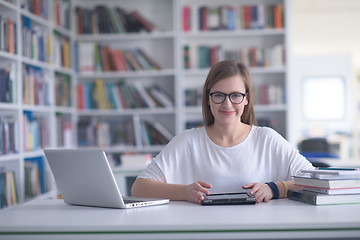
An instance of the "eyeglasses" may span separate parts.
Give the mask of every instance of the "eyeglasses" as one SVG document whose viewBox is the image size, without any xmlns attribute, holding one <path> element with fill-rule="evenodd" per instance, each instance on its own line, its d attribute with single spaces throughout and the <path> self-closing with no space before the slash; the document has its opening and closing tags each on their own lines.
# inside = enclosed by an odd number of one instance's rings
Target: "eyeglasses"
<svg viewBox="0 0 360 240">
<path fill-rule="evenodd" d="M 234 92 L 229 94 L 227 94 L 220 92 L 214 92 L 209 94 L 212 100 L 215 104 L 219 104 L 223 103 L 226 99 L 227 95 L 228 96 L 231 103 L 236 104 L 240 104 L 244 99 L 246 95 L 246 94 L 238 92 Z"/>
</svg>

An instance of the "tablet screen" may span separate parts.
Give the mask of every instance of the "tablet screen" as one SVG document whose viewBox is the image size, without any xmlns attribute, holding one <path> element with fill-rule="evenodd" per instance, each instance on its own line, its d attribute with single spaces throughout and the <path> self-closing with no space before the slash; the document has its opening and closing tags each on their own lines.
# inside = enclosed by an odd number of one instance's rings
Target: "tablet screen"
<svg viewBox="0 0 360 240">
<path fill-rule="evenodd" d="M 245 199 L 249 197 L 247 193 L 233 193 L 231 194 L 212 194 L 205 196 L 205 199 L 213 200 L 228 199 Z"/>
</svg>

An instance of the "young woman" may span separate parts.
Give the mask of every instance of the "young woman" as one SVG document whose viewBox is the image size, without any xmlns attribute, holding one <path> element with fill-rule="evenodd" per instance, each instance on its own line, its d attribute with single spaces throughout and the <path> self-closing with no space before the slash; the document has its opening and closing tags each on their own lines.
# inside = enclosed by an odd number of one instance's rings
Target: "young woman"
<svg viewBox="0 0 360 240">
<path fill-rule="evenodd" d="M 196 203 L 201 203 L 204 194 L 215 193 L 238 192 L 244 189 L 250 189 L 250 193 L 254 194 L 257 202 L 267 202 L 273 198 L 282 198 L 287 196 L 287 189 L 297 188 L 291 179 L 292 175 L 298 175 L 302 169 L 313 169 L 312 165 L 303 156 L 275 131 L 270 128 L 258 126 L 254 115 L 253 98 L 250 75 L 247 69 L 243 64 L 232 61 L 223 61 L 218 63 L 211 68 L 204 85 L 203 92 L 202 108 L 205 127 L 188 130 L 174 137 L 166 147 L 157 155 L 143 172 L 139 175 L 132 188 L 132 196 L 167 198 L 171 200 L 184 200 Z"/>
</svg>

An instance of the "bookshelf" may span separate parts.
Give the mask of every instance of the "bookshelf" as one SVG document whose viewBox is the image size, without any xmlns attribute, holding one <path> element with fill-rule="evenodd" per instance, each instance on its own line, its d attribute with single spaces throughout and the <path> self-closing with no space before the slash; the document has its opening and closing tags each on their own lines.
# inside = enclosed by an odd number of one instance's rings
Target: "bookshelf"
<svg viewBox="0 0 360 240">
<path fill-rule="evenodd" d="M 145 1 L 125 1 L 76 1 L 73 7 L 77 19 L 72 23 L 76 33 L 76 44 L 79 58 L 78 62 L 77 87 L 78 145 L 83 148 L 92 147 L 100 147 L 111 154 L 129 152 L 148 152 L 157 153 L 177 132 L 176 127 L 178 115 L 176 92 L 178 79 L 177 56 L 176 49 L 177 39 L 174 12 L 176 1 L 157 0 Z M 167 141 L 157 141 L 164 135 L 153 129 L 149 122 L 157 122 L 168 135 Z M 147 22 L 144 26 L 136 22 L 138 14 Z"/>
<path fill-rule="evenodd" d="M 181 69 L 182 89 L 182 99 L 184 106 L 184 117 L 181 124 L 183 128 L 196 126 L 202 122 L 201 107 L 201 88 L 211 65 L 215 62 L 224 59 L 235 59 L 250 66 L 255 94 L 255 112 L 260 125 L 271 126 L 286 138 L 287 112 L 286 98 L 287 84 L 287 32 L 285 27 L 287 23 L 287 8 L 288 1 L 264 1 L 260 0 L 254 1 L 239 0 L 235 1 L 198 1 L 182 0 L 180 12 L 182 19 L 180 45 L 183 60 Z"/>
<path fill-rule="evenodd" d="M 186 0 L 143 0 L 99 1 L 71 0 L 39 1 L 43 5 L 36 8 L 21 5 L 21 1 L 0 1 L 1 22 L 9 21 L 16 26 L 11 34 L 13 41 L 10 48 L 1 39 L 0 46 L 0 79 L 7 75 L 7 98 L 0 98 L 0 125 L 2 133 L 6 132 L 9 136 L 6 151 L 2 149 L 0 157 L 0 172 L 13 172 L 17 195 L 17 202 L 23 202 L 37 194 L 29 192 L 27 176 L 32 175 L 31 166 L 38 166 L 43 173 L 39 178 L 44 182 L 38 185 L 40 195 L 54 188 L 54 184 L 49 176 L 42 149 L 46 147 L 67 148 L 76 147 L 84 149 L 100 147 L 117 163 L 122 154 L 130 152 L 157 154 L 172 137 L 187 128 L 199 126 L 202 120 L 199 95 L 211 62 L 199 62 L 200 57 L 215 51 L 218 60 L 231 56 L 241 59 L 241 52 L 251 55 L 261 52 L 265 55 L 278 56 L 275 60 L 268 57 L 261 60 L 262 64 L 255 64 L 251 69 L 255 90 L 269 97 L 258 98 L 255 111 L 262 124 L 271 126 L 287 137 L 287 65 L 278 55 L 287 57 L 287 30 L 283 26 L 260 28 L 239 27 L 235 24 L 232 30 L 198 30 L 199 9 L 206 6 L 211 13 L 211 27 L 215 26 L 213 20 L 219 17 L 214 9 L 229 9 L 229 14 L 246 6 L 275 6 L 283 4 L 282 25 L 287 26 L 287 0 L 278 0 L 194 1 Z M 131 27 L 122 26 L 115 20 L 125 13 L 132 23 Z M 134 19 L 147 22 L 142 28 L 134 27 Z M 183 23 L 186 14 L 189 27 Z M 235 13 L 235 19 L 238 23 L 241 18 Z M 269 98 L 276 92 L 276 99 Z M 184 15 L 185 6 L 189 12 Z"/>
<path fill-rule="evenodd" d="M 73 51 L 74 36 L 64 16 L 68 15 L 70 8 L 70 1 L 64 0 L 46 1 L 40 1 L 36 4 L 22 4 L 22 1 L 6 1 L 0 0 L 0 80 L 0 130 L 1 134 L 0 171 L 2 175 L 1 188 L 2 197 L 0 203 L 2 208 L 6 208 L 16 204 L 24 202 L 35 197 L 43 196 L 53 190 L 53 183 L 41 149 L 48 147 L 74 147 L 75 110 L 72 100 L 76 94 L 71 91 L 74 87 L 74 71 L 71 67 L 73 63 L 70 55 Z"/>
</svg>

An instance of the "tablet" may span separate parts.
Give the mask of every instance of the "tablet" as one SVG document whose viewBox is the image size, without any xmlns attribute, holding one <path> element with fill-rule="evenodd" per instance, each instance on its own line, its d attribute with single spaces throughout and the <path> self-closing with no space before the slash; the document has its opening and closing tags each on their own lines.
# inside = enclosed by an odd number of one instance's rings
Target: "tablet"
<svg viewBox="0 0 360 240">
<path fill-rule="evenodd" d="M 256 201 L 254 196 L 247 192 L 239 192 L 235 193 L 225 193 L 213 194 L 205 195 L 201 205 L 243 205 L 256 204 Z"/>
</svg>

